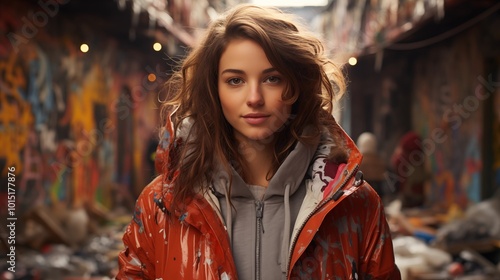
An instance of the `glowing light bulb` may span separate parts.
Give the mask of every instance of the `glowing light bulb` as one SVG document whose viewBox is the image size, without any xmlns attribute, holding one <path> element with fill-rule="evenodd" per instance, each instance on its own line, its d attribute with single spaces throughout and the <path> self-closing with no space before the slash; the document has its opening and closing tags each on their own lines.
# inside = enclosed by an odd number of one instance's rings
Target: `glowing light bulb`
<svg viewBox="0 0 500 280">
<path fill-rule="evenodd" d="M 153 82 L 156 80 L 156 75 L 152 73 L 151 72 L 148 76 L 148 81 Z"/>
<path fill-rule="evenodd" d="M 80 49 L 83 53 L 85 53 L 89 51 L 89 47 L 88 45 L 84 43 L 85 44 L 81 44 Z"/>
<path fill-rule="evenodd" d="M 153 49 L 156 51 L 160 51 L 162 49 L 162 45 L 159 43 L 157 42 L 153 44 Z"/>
</svg>

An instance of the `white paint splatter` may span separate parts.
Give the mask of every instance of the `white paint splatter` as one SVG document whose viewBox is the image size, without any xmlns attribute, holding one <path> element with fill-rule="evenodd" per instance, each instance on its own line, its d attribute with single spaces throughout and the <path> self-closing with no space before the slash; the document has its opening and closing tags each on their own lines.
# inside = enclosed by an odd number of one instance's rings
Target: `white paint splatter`
<svg viewBox="0 0 500 280">
<path fill-rule="evenodd" d="M 223 272 L 221 275 L 221 280 L 229 280 L 232 279 L 228 276 L 226 272 Z"/>
</svg>

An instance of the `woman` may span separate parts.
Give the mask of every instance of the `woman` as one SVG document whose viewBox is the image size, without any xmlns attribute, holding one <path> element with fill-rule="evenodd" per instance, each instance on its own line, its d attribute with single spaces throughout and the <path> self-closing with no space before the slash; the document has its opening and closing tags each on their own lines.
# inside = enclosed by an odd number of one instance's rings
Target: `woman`
<svg viewBox="0 0 500 280">
<path fill-rule="evenodd" d="M 184 61 L 180 70 L 167 83 L 168 97 L 164 105 L 166 124 L 157 155 L 157 166 L 162 174 L 145 188 L 138 199 L 133 219 L 122 238 L 126 248 L 119 255 L 120 270 L 116 279 L 399 279 L 399 272 L 395 266 L 391 238 L 379 198 L 372 188 L 364 182 L 358 168 L 361 157 L 352 141 L 336 123 L 331 115 L 335 90 L 339 96 L 345 85 L 339 70 L 324 56 L 321 42 L 298 27 L 290 16 L 272 8 L 241 5 L 230 10 L 209 26 L 206 36 Z"/>
</svg>

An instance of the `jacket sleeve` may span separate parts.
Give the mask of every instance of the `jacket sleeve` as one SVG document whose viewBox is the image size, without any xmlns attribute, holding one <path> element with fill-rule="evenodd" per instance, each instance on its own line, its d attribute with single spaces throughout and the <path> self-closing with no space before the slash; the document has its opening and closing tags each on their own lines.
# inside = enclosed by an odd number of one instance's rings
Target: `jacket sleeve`
<svg viewBox="0 0 500 280">
<path fill-rule="evenodd" d="M 153 264 L 155 259 L 154 242 L 153 238 L 151 237 L 152 229 L 154 223 L 148 217 L 154 216 L 155 206 L 153 199 L 153 191 L 151 186 L 154 182 L 143 190 L 136 203 L 132 221 L 128 225 L 122 239 L 125 247 L 118 255 L 119 270 L 116 279 L 155 279 L 155 269 Z"/>
<path fill-rule="evenodd" d="M 400 272 L 395 263 L 394 253 L 391 234 L 385 215 L 383 206 L 379 197 L 373 189 L 366 183 L 363 187 L 367 189 L 366 206 L 367 206 L 366 210 L 364 238 L 364 266 L 363 271 L 375 279 L 401 280 Z"/>
</svg>

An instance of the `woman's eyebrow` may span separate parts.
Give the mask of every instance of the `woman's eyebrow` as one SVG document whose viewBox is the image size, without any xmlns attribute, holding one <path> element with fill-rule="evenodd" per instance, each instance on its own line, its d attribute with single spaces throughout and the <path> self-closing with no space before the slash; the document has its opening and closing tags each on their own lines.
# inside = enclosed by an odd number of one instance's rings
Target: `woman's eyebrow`
<svg viewBox="0 0 500 280">
<path fill-rule="evenodd" d="M 219 74 L 229 73 L 242 74 L 244 74 L 244 71 L 243 70 L 235 69 L 226 69 L 224 70 Z"/>
<path fill-rule="evenodd" d="M 271 72 L 278 71 L 274 68 L 273 67 L 266 69 L 261 72 L 264 74 L 266 74 Z"/>
<path fill-rule="evenodd" d="M 246 73 L 242 70 L 238 69 L 225 69 L 220 73 L 221 75 L 225 73 L 243 74 Z M 278 71 L 273 67 L 266 69 L 262 71 L 262 74 L 265 74 L 270 73 L 276 71 Z"/>
</svg>

